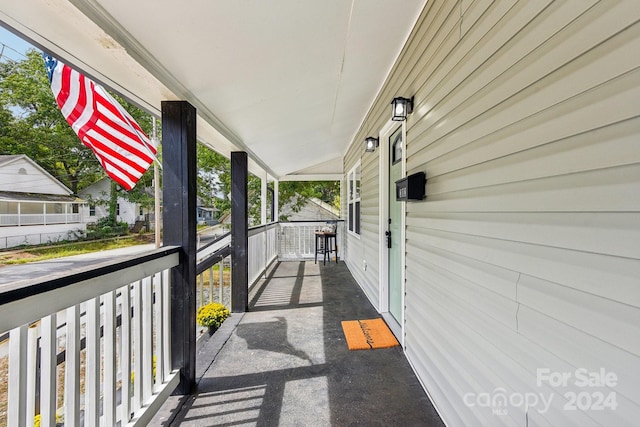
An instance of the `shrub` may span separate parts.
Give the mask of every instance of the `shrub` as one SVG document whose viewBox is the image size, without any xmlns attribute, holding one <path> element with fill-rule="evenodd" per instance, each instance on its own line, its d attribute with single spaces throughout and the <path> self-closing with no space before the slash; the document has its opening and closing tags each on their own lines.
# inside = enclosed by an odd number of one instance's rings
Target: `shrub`
<svg viewBox="0 0 640 427">
<path fill-rule="evenodd" d="M 119 222 L 114 225 L 109 217 L 104 217 L 93 223 L 87 224 L 86 238 L 90 240 L 95 239 L 102 239 L 126 235 L 128 232 L 128 224 L 125 222 Z"/>
<path fill-rule="evenodd" d="M 230 313 L 229 309 L 222 304 L 213 302 L 203 306 L 198 310 L 197 317 L 197 321 L 201 326 L 210 327 L 215 329 L 219 328 L 225 319 L 229 317 Z"/>
</svg>

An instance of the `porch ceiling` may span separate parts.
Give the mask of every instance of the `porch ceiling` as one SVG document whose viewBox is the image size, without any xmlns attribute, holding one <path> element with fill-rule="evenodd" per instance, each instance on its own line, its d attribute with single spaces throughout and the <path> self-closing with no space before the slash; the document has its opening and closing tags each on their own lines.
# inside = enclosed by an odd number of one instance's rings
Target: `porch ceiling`
<svg viewBox="0 0 640 427">
<path fill-rule="evenodd" d="M 143 0 L 129 1 L 85 0 L 0 0 L 0 22 L 38 45 L 154 113 L 159 114 L 161 100 L 186 99 L 198 108 L 198 134 L 200 140 L 225 155 L 234 150 L 247 150 L 252 160 L 251 169 L 254 173 L 261 168 L 277 178 L 293 174 L 316 173 L 336 174 L 342 172 L 342 157 L 362 122 L 398 55 L 426 0 L 341 0 L 207 1 Z"/>
</svg>

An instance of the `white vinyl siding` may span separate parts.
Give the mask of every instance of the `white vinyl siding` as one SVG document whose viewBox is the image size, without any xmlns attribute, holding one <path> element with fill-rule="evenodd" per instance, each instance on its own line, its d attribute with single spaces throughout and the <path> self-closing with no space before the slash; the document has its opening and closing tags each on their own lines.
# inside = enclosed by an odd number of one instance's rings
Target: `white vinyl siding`
<svg viewBox="0 0 640 427">
<path fill-rule="evenodd" d="M 633 426 L 640 416 L 640 241 L 640 11 L 636 1 L 438 1 L 429 2 L 345 158 L 345 165 L 359 150 L 366 134 L 383 128 L 390 118 L 390 100 L 396 96 L 415 96 L 414 113 L 407 119 L 407 174 L 423 171 L 427 174 L 426 200 L 407 203 L 405 341 L 407 357 L 448 425 Z M 377 182 L 378 169 L 364 161 L 377 153 L 363 153 L 363 212 L 363 250 L 347 253 L 347 264 L 367 293 L 377 292 L 377 280 L 362 270 L 362 263 L 377 264 L 379 238 L 376 215 L 378 197 L 366 183 Z M 501 389 L 508 395 L 534 393 L 554 396 L 550 410 L 544 413 L 511 406 L 501 415 L 491 411 L 496 408 L 465 405 L 466 394 L 492 393 Z M 609 388 L 579 388 L 572 377 L 566 387 L 536 386 L 536 372 L 541 369 L 574 374 L 579 367 L 595 373 L 602 368 L 617 375 L 616 385 Z M 566 392 L 615 392 L 617 410 L 565 410 Z"/>
</svg>

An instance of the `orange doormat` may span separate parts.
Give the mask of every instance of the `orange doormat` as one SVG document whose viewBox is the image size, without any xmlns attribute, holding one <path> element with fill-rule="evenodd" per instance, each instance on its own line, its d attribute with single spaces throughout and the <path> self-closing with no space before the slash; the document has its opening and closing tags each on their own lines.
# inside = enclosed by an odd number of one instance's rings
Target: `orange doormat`
<svg viewBox="0 0 640 427">
<path fill-rule="evenodd" d="M 341 324 L 350 350 L 358 350 L 382 348 L 387 348 L 400 345 L 382 318 L 376 319 L 360 320 L 342 321 Z"/>
</svg>

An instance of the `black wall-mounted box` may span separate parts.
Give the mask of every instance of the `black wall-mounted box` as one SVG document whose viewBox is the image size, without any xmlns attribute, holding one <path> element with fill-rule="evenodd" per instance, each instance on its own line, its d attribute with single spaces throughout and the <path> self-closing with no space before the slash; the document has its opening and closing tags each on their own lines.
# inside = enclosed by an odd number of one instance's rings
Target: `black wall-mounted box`
<svg viewBox="0 0 640 427">
<path fill-rule="evenodd" d="M 396 186 L 396 201 L 422 200 L 425 198 L 426 174 L 423 172 L 418 172 L 408 176 L 395 182 Z"/>
</svg>

